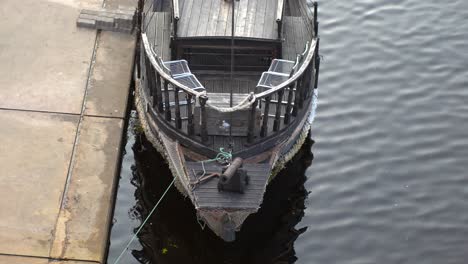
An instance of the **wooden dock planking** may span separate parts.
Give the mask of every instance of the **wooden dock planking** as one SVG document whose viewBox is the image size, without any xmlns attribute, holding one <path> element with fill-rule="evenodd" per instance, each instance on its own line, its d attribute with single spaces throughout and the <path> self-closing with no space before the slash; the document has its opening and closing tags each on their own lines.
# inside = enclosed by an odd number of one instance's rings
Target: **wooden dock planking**
<svg viewBox="0 0 468 264">
<path fill-rule="evenodd" d="M 231 2 L 219 0 L 185 0 L 182 8 L 183 12 L 179 22 L 178 38 L 215 36 L 220 37 L 231 37 L 231 19 L 232 13 Z M 253 38 L 260 39 L 277 39 L 277 26 L 275 18 L 276 11 L 278 4 L 277 0 L 258 0 L 242 0 L 244 1 L 235 2 L 236 6 L 235 11 L 235 33 L 237 37 Z M 260 13 L 260 19 L 256 18 Z"/>
</svg>

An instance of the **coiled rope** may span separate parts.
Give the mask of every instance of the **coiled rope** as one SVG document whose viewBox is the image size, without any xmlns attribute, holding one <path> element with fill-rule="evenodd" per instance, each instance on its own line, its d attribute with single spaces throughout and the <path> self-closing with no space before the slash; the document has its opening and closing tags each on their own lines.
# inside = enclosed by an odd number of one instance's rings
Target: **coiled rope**
<svg viewBox="0 0 468 264">
<path fill-rule="evenodd" d="M 132 242 L 134 241 L 145 225 L 157 208 L 161 202 L 168 192 L 170 188 L 174 185 L 175 179 L 175 177 L 160 198 L 159 200 L 150 212 L 137 231 L 129 241 L 126 246 L 122 251 L 114 263 L 115 264 L 119 263 L 119 262 L 124 254 L 128 249 Z"/>
<path fill-rule="evenodd" d="M 219 152 L 215 158 L 213 159 L 212 159 L 201 161 L 199 161 L 203 163 L 206 162 L 211 162 L 216 161 L 222 164 L 229 163 L 232 159 L 232 152 L 230 151 L 225 151 L 225 149 L 220 147 Z"/>
</svg>

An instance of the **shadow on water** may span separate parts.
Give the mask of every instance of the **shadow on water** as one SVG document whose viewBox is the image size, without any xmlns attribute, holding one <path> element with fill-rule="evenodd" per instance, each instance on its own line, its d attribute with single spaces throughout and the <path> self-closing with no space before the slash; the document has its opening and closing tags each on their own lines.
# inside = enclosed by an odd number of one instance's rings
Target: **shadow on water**
<svg viewBox="0 0 468 264">
<path fill-rule="evenodd" d="M 138 236 L 142 248 L 130 250 L 133 257 L 141 263 L 292 263 L 296 261 L 294 246 L 294 242 L 307 228 L 295 228 L 303 217 L 305 207 L 304 203 L 308 193 L 304 186 L 306 179 L 305 171 L 312 164 L 313 156 L 311 149 L 313 142 L 309 138 L 292 161 L 288 163 L 286 168 L 270 183 L 262 206 L 258 213 L 250 216 L 246 221 L 235 242 L 231 243 L 222 242 L 207 226 L 203 231 L 197 220 L 194 208 L 189 198 L 184 198 L 174 187 L 170 190 L 154 214 Z M 136 187 L 135 194 L 136 203 L 131 211 L 142 221 L 143 221 L 172 180 L 170 170 L 162 157 L 142 135 L 138 135 L 132 148 L 135 158 L 135 164 L 132 168 L 132 184 Z"/>
</svg>

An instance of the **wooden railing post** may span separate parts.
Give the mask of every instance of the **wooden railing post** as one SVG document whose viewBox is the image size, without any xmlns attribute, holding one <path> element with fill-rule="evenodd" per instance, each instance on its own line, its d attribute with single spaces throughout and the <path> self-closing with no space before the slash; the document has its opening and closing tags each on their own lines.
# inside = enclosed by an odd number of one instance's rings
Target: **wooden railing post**
<svg viewBox="0 0 468 264">
<path fill-rule="evenodd" d="M 290 123 L 290 119 L 292 107 L 292 105 L 294 94 L 294 89 L 296 88 L 297 84 L 297 82 L 293 82 L 295 83 L 288 87 L 290 88 L 289 89 L 287 103 L 286 109 L 285 111 L 284 124 L 287 125 Z"/>
<path fill-rule="evenodd" d="M 161 95 L 162 94 L 158 93 L 158 90 L 160 86 L 159 75 L 157 71 L 155 69 L 154 72 L 154 76 L 153 74 L 154 80 L 154 92 L 153 97 L 152 106 L 155 110 L 158 108 L 158 104 L 159 98 Z"/>
<path fill-rule="evenodd" d="M 271 95 L 270 95 L 266 97 L 265 98 L 264 113 L 262 123 L 261 134 L 260 132 L 261 137 L 266 137 L 268 134 L 268 130 L 269 112 L 269 108 L 271 99 Z"/>
<path fill-rule="evenodd" d="M 207 123 L 206 104 L 208 97 L 205 95 L 203 95 L 199 97 L 200 108 L 201 118 L 201 132 L 200 130 L 202 142 L 204 142 L 208 141 L 207 128 Z"/>
<path fill-rule="evenodd" d="M 299 110 L 300 104 L 301 88 L 301 84 L 300 80 L 297 80 L 295 85 L 294 98 L 294 106 L 292 112 L 292 116 L 295 117 L 297 116 Z"/>
<path fill-rule="evenodd" d="M 256 98 L 251 107 L 249 115 L 249 121 L 248 125 L 247 142 L 249 143 L 253 143 L 255 136 L 255 132 L 256 114 L 256 110 L 258 105 L 258 101 Z"/>
<path fill-rule="evenodd" d="M 296 96 L 300 97 L 299 98 L 298 105 L 299 109 L 301 109 L 303 108 L 304 100 L 304 90 L 308 89 L 305 86 L 305 78 L 304 74 L 299 78 L 298 83 L 298 87 L 301 89 L 297 89 L 296 92 Z"/>
<path fill-rule="evenodd" d="M 312 77 L 314 76 L 313 71 L 313 66 L 311 62 L 308 66 L 308 67 L 304 73 L 304 82 L 303 86 L 304 86 L 303 92 L 303 96 L 304 100 L 308 99 L 311 91 L 312 89 Z"/>
<path fill-rule="evenodd" d="M 171 121 L 171 113 L 169 97 L 169 92 L 168 81 L 167 81 L 163 79 L 164 93 L 164 107 L 165 117 L 166 121 Z"/>
<path fill-rule="evenodd" d="M 186 95 L 187 105 L 187 118 L 188 120 L 187 133 L 190 137 L 191 136 L 194 134 L 194 127 L 193 116 L 192 101 L 193 97 L 192 95 L 187 93 Z"/>
<path fill-rule="evenodd" d="M 156 101 L 158 111 L 159 113 L 163 113 L 164 110 L 163 105 L 163 100 L 162 83 L 160 74 L 157 71 L 156 74 L 156 83 L 157 103 Z"/>
<path fill-rule="evenodd" d="M 149 94 L 151 96 L 153 96 L 153 88 L 154 80 L 152 74 L 152 70 L 153 68 L 151 63 L 148 57 L 145 57 L 145 65 L 148 88 Z"/>
<path fill-rule="evenodd" d="M 318 86 L 319 72 L 321 59 L 319 53 L 319 47 L 320 39 L 317 39 L 317 43 L 315 57 L 315 80 L 314 87 L 315 89 L 319 87 Z"/>
<path fill-rule="evenodd" d="M 179 87 L 175 86 L 174 92 L 175 108 L 175 122 L 177 130 L 182 128 L 182 121 L 180 111 L 179 93 Z"/>
<path fill-rule="evenodd" d="M 277 101 L 275 118 L 273 127 L 273 131 L 275 132 L 279 131 L 281 123 L 280 121 L 281 115 L 282 102 L 284 93 L 284 89 L 283 89 L 278 92 L 278 94 Z"/>
</svg>

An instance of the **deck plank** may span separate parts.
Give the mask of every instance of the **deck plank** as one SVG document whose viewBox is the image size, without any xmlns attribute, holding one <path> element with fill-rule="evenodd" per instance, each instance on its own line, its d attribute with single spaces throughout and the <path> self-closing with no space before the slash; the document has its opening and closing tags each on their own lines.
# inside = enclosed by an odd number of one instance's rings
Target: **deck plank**
<svg viewBox="0 0 468 264">
<path fill-rule="evenodd" d="M 216 32 L 218 20 L 222 11 L 221 4 L 225 1 L 216 1 L 216 0 L 212 3 L 211 10 L 212 10 L 209 15 L 209 18 L 207 24 L 206 36 L 214 36 Z"/>
<path fill-rule="evenodd" d="M 204 0 L 198 0 L 198 1 L 192 0 L 188 0 L 188 2 L 192 2 L 193 1 L 192 10 L 190 16 L 180 18 L 180 21 L 185 24 L 188 28 L 186 36 L 196 36 L 197 29 L 200 25 L 199 24 L 200 17 L 202 5 Z M 185 37 L 184 35 L 179 35 L 179 37 Z"/>
<path fill-rule="evenodd" d="M 244 35 L 249 37 L 253 36 L 253 30 L 255 27 L 255 20 L 257 12 L 256 11 L 257 5 L 259 1 L 257 0 L 251 0 L 248 7 L 246 21 L 246 25 L 244 31 Z"/>
<path fill-rule="evenodd" d="M 265 15 L 266 9 L 265 11 L 266 5 L 266 4 L 268 0 L 258 0 L 257 7 L 254 24 L 256 24 L 255 25 L 252 31 L 252 35 L 249 36 L 251 37 L 261 35 L 263 34 L 263 26 L 265 23 Z"/>
<path fill-rule="evenodd" d="M 198 27 L 196 28 L 196 32 L 194 32 L 194 36 L 207 36 L 208 24 L 211 13 L 215 11 L 211 9 L 212 2 L 217 0 L 203 0 L 198 21 Z"/>
<path fill-rule="evenodd" d="M 238 36 L 244 36 L 244 30 L 246 26 L 246 20 L 247 16 L 248 6 L 250 2 L 257 1 L 255 0 L 243 0 L 245 1 L 241 1 L 237 2 L 238 7 L 239 5 L 239 10 L 237 14 L 237 20 L 235 21 L 236 27 L 235 35 Z"/>
<path fill-rule="evenodd" d="M 276 17 L 277 1 L 272 1 L 268 0 L 267 3 L 266 7 L 265 20 L 263 30 L 263 38 L 268 39 L 277 39 L 277 34 L 275 33 L 277 29 Z"/>
<path fill-rule="evenodd" d="M 197 186 L 194 190 L 194 196 L 199 208 L 217 208 L 221 207 L 232 208 L 247 208 L 258 209 L 263 199 L 263 195 L 265 191 L 270 172 L 269 164 L 244 164 L 243 169 L 246 170 L 251 179 L 250 183 L 246 187 L 244 194 L 225 192 L 219 192 L 217 188 L 218 181 L 217 179 L 213 179 Z M 207 173 L 217 172 L 221 172 L 222 166 L 216 163 L 206 163 L 204 166 Z M 199 162 L 187 162 L 187 167 L 189 171 L 195 170 L 195 172 L 202 171 L 202 164 Z M 193 172 L 189 174 L 193 181 L 195 180 Z"/>
<path fill-rule="evenodd" d="M 231 21 L 232 13 L 231 2 L 220 0 L 185 0 L 182 4 L 182 13 L 179 23 L 178 38 L 211 36 L 222 37 L 231 37 Z M 235 33 L 237 37 L 241 37 L 261 39 L 277 39 L 276 31 L 277 27 L 275 20 L 276 9 L 278 4 L 276 0 L 243 0 L 241 1 L 236 1 L 235 16 Z"/>
<path fill-rule="evenodd" d="M 220 4 L 220 10 L 219 15 L 217 19 L 218 21 L 216 26 L 216 30 L 214 34 L 212 35 L 219 36 L 225 34 L 226 29 L 227 25 L 227 21 L 229 16 L 230 6 L 230 4 L 226 1 L 222 1 Z"/>
</svg>

